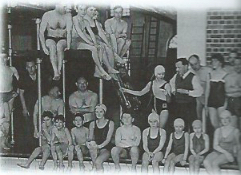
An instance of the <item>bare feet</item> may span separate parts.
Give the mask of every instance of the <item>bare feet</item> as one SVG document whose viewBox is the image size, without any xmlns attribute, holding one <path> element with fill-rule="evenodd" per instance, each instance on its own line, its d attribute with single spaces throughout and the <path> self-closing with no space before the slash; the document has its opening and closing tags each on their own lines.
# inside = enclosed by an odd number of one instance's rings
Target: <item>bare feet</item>
<svg viewBox="0 0 241 175">
<path fill-rule="evenodd" d="M 28 169 L 29 167 L 29 165 L 24 165 L 19 163 L 16 165 L 22 168 Z"/>
<path fill-rule="evenodd" d="M 108 73 L 112 74 L 116 74 L 120 72 L 112 68 L 109 68 Z"/>
<path fill-rule="evenodd" d="M 44 170 L 44 166 L 43 165 L 39 165 L 39 169 L 42 170 Z"/>
</svg>

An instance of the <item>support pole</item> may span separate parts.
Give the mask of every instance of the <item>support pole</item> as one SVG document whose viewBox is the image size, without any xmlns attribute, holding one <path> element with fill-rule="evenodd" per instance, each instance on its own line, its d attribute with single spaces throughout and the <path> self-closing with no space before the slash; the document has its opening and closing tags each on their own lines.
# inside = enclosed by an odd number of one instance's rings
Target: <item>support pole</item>
<svg viewBox="0 0 241 175">
<path fill-rule="evenodd" d="M 41 127 L 42 123 L 41 119 L 42 113 L 42 102 L 41 85 L 41 64 L 42 60 L 39 58 L 37 58 L 37 62 L 38 78 L 38 108 L 39 130 L 37 131 L 41 132 L 42 130 L 42 125 Z M 38 17 L 36 20 L 37 36 L 37 51 L 40 51 L 40 46 L 39 33 L 40 23 L 41 21 Z M 42 144 L 41 135 L 39 135 L 39 146 L 43 145 Z"/>
<path fill-rule="evenodd" d="M 99 82 L 99 103 L 102 104 L 103 102 L 103 79 L 100 79 Z"/>
<path fill-rule="evenodd" d="M 8 28 L 9 42 L 9 61 L 11 67 L 12 65 L 12 25 L 10 24 L 8 24 Z"/>
<path fill-rule="evenodd" d="M 39 125 L 39 131 L 38 129 L 39 133 L 42 129 L 42 125 L 41 127 L 42 121 L 41 122 L 42 108 L 42 104 L 41 89 L 41 62 L 42 62 L 40 58 L 37 58 L 37 62 L 38 78 L 38 109 Z M 39 146 L 41 146 L 42 145 L 41 140 L 41 134 L 39 137 Z"/>
<path fill-rule="evenodd" d="M 206 124 L 206 119 L 207 115 L 206 117 L 206 112 L 204 108 L 202 111 L 202 120 L 203 126 L 202 124 L 203 129 L 202 127 L 203 133 L 206 133 L 206 126 L 207 122 Z"/>
<path fill-rule="evenodd" d="M 65 120 L 66 118 L 66 111 L 65 107 L 66 99 L 66 87 L 65 86 L 66 82 L 65 67 L 65 63 L 68 61 L 64 60 L 63 61 L 62 73 L 63 77 L 63 94 L 64 108 L 64 115 L 63 113 Z"/>
</svg>

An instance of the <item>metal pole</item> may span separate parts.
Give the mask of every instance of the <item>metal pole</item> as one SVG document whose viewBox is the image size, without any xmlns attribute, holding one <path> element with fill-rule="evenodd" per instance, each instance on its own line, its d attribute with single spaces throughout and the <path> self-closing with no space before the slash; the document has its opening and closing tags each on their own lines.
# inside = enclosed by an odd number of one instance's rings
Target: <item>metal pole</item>
<svg viewBox="0 0 241 175">
<path fill-rule="evenodd" d="M 203 128 L 202 129 L 205 134 L 206 132 L 206 119 L 207 115 L 206 117 L 206 112 L 204 108 L 202 111 L 202 120 L 203 126 L 202 124 Z"/>
<path fill-rule="evenodd" d="M 9 40 L 9 61 L 11 67 L 12 65 L 12 33 L 11 28 L 12 30 L 12 25 L 10 24 L 8 24 L 8 28 Z"/>
<path fill-rule="evenodd" d="M 42 124 L 41 120 L 42 110 L 42 104 L 41 89 L 41 64 L 42 60 L 39 58 L 37 58 L 37 62 L 38 76 L 38 108 L 39 124 L 39 132 L 41 132 L 42 128 L 41 124 Z M 42 145 L 41 140 L 41 134 L 39 137 L 39 146 L 41 146 Z"/>
<path fill-rule="evenodd" d="M 62 72 L 63 76 L 63 95 L 64 107 L 64 115 L 63 113 L 64 117 L 65 118 L 66 118 L 66 114 L 65 113 L 66 112 L 65 108 L 66 96 L 66 89 L 65 85 L 66 83 L 65 68 L 65 63 L 68 61 L 64 60 L 63 61 L 63 68 Z"/>
<path fill-rule="evenodd" d="M 42 125 L 41 127 L 42 123 L 41 119 L 42 113 L 42 103 L 41 86 L 41 63 L 43 61 L 39 58 L 37 58 L 37 62 L 38 76 L 38 108 L 39 124 L 39 132 L 43 131 L 42 130 Z M 41 20 L 38 18 L 36 19 L 37 35 L 37 50 L 40 51 L 40 47 L 39 32 L 40 24 Z M 40 134 L 39 139 L 39 146 L 41 146 L 42 145 L 41 136 Z"/>
<path fill-rule="evenodd" d="M 103 81 L 101 78 L 99 81 L 99 103 L 102 104 L 103 102 Z"/>
</svg>

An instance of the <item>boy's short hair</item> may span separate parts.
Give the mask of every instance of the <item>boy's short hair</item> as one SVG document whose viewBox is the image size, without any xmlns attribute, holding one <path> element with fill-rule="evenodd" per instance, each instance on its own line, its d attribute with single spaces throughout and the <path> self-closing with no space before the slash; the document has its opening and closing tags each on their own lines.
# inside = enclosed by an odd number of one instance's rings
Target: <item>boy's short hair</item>
<svg viewBox="0 0 241 175">
<path fill-rule="evenodd" d="M 189 63 L 189 61 L 185 58 L 178 58 L 176 61 L 176 63 L 181 62 L 183 66 L 184 65 L 188 65 Z"/>
<path fill-rule="evenodd" d="M 76 113 L 73 118 L 74 121 L 76 117 L 81 117 L 81 118 L 84 122 L 84 117 L 82 113 Z"/>
<path fill-rule="evenodd" d="M 63 115 L 58 115 L 55 117 L 54 118 L 55 123 L 57 120 L 62 120 L 60 121 L 65 122 L 65 119 Z"/>
<path fill-rule="evenodd" d="M 184 128 L 185 125 L 184 120 L 180 118 L 178 118 L 174 120 L 174 127 L 177 126 L 183 126 Z"/>
<path fill-rule="evenodd" d="M 49 117 L 51 120 L 54 116 L 53 113 L 50 111 L 44 111 L 42 115 L 42 119 L 45 117 Z"/>
<path fill-rule="evenodd" d="M 124 115 L 126 114 L 129 115 L 133 118 L 135 119 L 135 115 L 133 113 L 129 112 L 123 112 L 122 116 L 121 117 L 122 120 L 123 116 Z"/>
<path fill-rule="evenodd" d="M 202 124 L 201 120 L 195 120 L 194 122 L 193 120 L 192 127 L 198 126 L 202 126 Z"/>
</svg>

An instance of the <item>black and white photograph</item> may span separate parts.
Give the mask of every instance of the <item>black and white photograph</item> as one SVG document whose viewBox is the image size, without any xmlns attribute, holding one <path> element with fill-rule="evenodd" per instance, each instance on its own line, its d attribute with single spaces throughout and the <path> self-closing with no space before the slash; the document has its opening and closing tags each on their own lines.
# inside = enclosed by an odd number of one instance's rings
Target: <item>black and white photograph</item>
<svg viewBox="0 0 241 175">
<path fill-rule="evenodd" d="M 236 175 L 241 174 L 241 18 L 241 0 L 195 0 L 179 1 L 175 0 L 163 1 L 122 1 L 118 0 L 66 1 L 51 1 L 29 0 L 3 1 L 0 5 L 0 153 L 0 174 L 92 174 L 122 174 L 213 175 L 219 174 Z"/>
</svg>

